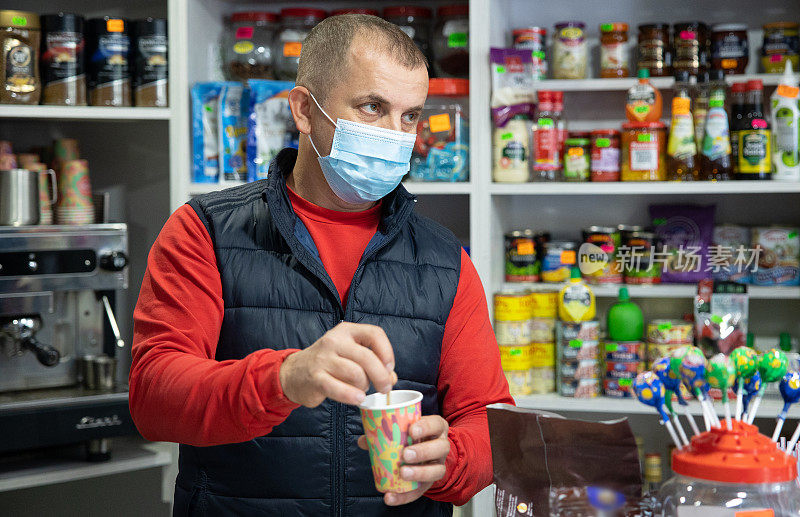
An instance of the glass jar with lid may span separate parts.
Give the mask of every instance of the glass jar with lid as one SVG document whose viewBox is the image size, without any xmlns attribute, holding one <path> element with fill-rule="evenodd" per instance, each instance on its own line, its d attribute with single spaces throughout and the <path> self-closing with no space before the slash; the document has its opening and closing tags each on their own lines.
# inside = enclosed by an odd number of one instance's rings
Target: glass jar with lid
<svg viewBox="0 0 800 517">
<path fill-rule="evenodd" d="M 660 122 L 629 122 L 623 124 L 622 139 L 621 181 L 666 181 L 666 153 L 667 141 L 666 126 Z"/>
<path fill-rule="evenodd" d="M 585 23 L 574 21 L 556 23 L 553 35 L 552 55 L 553 65 L 553 79 L 582 79 L 586 77 L 588 57 L 587 52 L 587 44 L 584 31 Z"/>
<path fill-rule="evenodd" d="M 743 24 L 719 24 L 712 27 L 712 53 L 711 57 L 713 69 L 723 70 L 727 74 L 741 74 L 745 73 L 749 58 L 749 47 L 747 31 L 747 26 Z"/>
<path fill-rule="evenodd" d="M 670 76 L 672 73 L 672 56 L 670 36 L 670 28 L 669 24 L 663 23 L 653 23 L 649 24 L 643 24 L 638 26 L 638 69 L 647 69 L 651 77 L 657 77 Z"/>
<path fill-rule="evenodd" d="M 434 28 L 431 43 L 433 59 L 432 67 L 436 77 L 448 77 L 469 78 L 469 8 L 467 4 L 456 4 L 439 7 L 437 11 L 438 20 Z"/>
<path fill-rule="evenodd" d="M 313 27 L 327 16 L 327 12 L 321 9 L 307 8 L 285 8 L 280 11 L 281 23 L 273 48 L 273 62 L 276 79 L 295 81 L 303 41 Z"/>
<path fill-rule="evenodd" d="M 399 26 L 414 42 L 426 57 L 430 63 L 432 59 L 430 45 L 432 12 L 430 8 L 419 6 L 393 6 L 384 8 L 383 15 L 384 19 Z"/>
<path fill-rule="evenodd" d="M 411 161 L 410 179 L 416 181 L 437 181 L 456 182 L 467 181 L 469 177 L 469 80 L 454 78 L 431 78 L 429 82 L 428 96 L 418 123 L 417 134 Z"/>
<path fill-rule="evenodd" d="M 600 25 L 601 37 L 600 41 L 601 45 L 600 52 L 601 59 L 600 72 L 600 77 L 605 78 L 628 77 L 630 72 L 629 68 L 628 27 L 626 23 L 616 22 L 618 23 L 605 23 Z"/>
<path fill-rule="evenodd" d="M 674 49 L 673 72 L 687 72 L 691 75 L 696 75 L 705 70 L 708 64 L 708 45 L 710 41 L 710 34 L 708 26 L 699 21 L 675 23 L 673 27 L 673 45 Z"/>
<path fill-rule="evenodd" d="M 238 12 L 232 14 L 223 34 L 222 49 L 222 56 L 225 75 L 228 80 L 243 81 L 250 79 L 274 79 L 272 48 L 278 27 L 278 15 L 270 12 Z"/>
</svg>

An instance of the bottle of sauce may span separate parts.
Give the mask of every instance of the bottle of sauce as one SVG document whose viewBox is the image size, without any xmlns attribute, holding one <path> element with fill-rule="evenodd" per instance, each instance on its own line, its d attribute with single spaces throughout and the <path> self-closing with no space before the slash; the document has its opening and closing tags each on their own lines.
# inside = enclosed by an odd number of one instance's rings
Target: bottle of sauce
<svg viewBox="0 0 800 517">
<path fill-rule="evenodd" d="M 735 175 L 738 171 L 738 144 L 739 146 L 738 135 L 740 130 L 745 128 L 745 117 L 746 115 L 744 105 L 745 101 L 746 83 L 742 82 L 736 82 L 731 85 L 731 111 L 730 132 L 732 167 L 732 171 Z"/>
<path fill-rule="evenodd" d="M 574 322 L 589 321 L 595 318 L 596 313 L 595 296 L 591 288 L 582 280 L 580 269 L 574 266 L 571 271 L 571 276 L 570 280 L 560 291 L 558 298 L 558 315 L 561 320 L 567 322 Z"/>
<path fill-rule="evenodd" d="M 708 72 L 701 72 L 697 78 L 697 83 L 694 89 L 694 94 L 692 102 L 692 111 L 695 128 L 695 139 L 698 150 L 702 149 L 705 123 L 706 118 L 709 106 L 710 81 Z"/>
<path fill-rule="evenodd" d="M 530 180 L 530 117 L 526 114 L 517 114 L 503 127 L 494 128 L 493 163 L 493 181 L 503 183 L 522 183 Z"/>
<path fill-rule="evenodd" d="M 541 90 L 538 93 L 538 102 L 536 119 L 533 124 L 533 144 L 532 177 L 533 181 L 556 181 L 557 172 L 561 169 L 561 150 L 557 116 L 554 103 L 555 92 L 551 91 Z"/>
<path fill-rule="evenodd" d="M 689 89 L 689 73 L 684 70 L 675 74 L 675 86 L 672 104 L 672 114 L 667 153 L 667 181 L 692 181 L 698 179 L 697 162 L 697 146 L 695 141 L 694 126 L 691 110 L 691 103 Z"/>
<path fill-rule="evenodd" d="M 660 92 L 650 83 L 649 78 L 650 75 L 648 69 L 640 69 L 638 73 L 638 83 L 628 90 L 626 109 L 626 115 L 629 121 L 634 122 L 654 122 L 659 121 L 662 113 L 662 98 Z"/>
<path fill-rule="evenodd" d="M 763 111 L 763 84 L 761 80 L 749 80 L 747 84 L 744 110 L 745 114 L 743 127 L 738 134 L 738 171 L 736 179 L 749 180 L 767 180 L 771 179 L 772 164 L 771 159 L 771 133 L 768 122 Z"/>
<path fill-rule="evenodd" d="M 725 98 L 726 84 L 724 80 L 724 72 L 720 70 L 713 70 L 710 75 L 710 85 L 709 110 L 705 119 L 704 135 L 700 155 L 700 179 L 708 181 L 723 181 L 732 179 L 731 147 L 730 142 L 728 117 L 725 108 Z"/>
</svg>

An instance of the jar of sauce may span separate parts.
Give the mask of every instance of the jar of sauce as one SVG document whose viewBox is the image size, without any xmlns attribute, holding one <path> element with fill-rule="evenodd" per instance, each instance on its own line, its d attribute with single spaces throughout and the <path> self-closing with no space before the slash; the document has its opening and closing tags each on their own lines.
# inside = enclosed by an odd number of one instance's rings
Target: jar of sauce
<svg viewBox="0 0 800 517">
<path fill-rule="evenodd" d="M 591 160 L 590 171 L 591 181 L 598 182 L 619 181 L 620 173 L 620 132 L 612 129 L 600 129 L 591 132 Z"/>
<path fill-rule="evenodd" d="M 749 49 L 747 33 L 747 27 L 743 24 L 719 24 L 712 27 L 712 68 L 722 70 L 727 74 L 743 74 L 747 66 L 749 58 Z"/>
<path fill-rule="evenodd" d="M 294 81 L 296 78 L 300 55 L 303 41 L 313 27 L 327 16 L 327 12 L 321 9 L 307 8 L 283 8 L 280 13 L 281 24 L 280 29 L 275 39 L 272 55 L 272 65 L 277 79 Z"/>
<path fill-rule="evenodd" d="M 644 68 L 648 70 L 651 77 L 657 77 L 670 76 L 672 73 L 672 54 L 670 40 L 669 25 L 661 23 L 638 25 L 638 69 Z"/>
<path fill-rule="evenodd" d="M 465 4 L 444 5 L 437 9 L 438 20 L 433 31 L 432 41 L 431 39 L 433 59 L 432 67 L 437 77 L 448 77 L 469 78 L 469 6 Z"/>
<path fill-rule="evenodd" d="M 761 59 L 764 71 L 767 73 L 782 73 L 785 68 L 785 63 L 789 60 L 792 64 L 793 70 L 798 70 L 798 65 L 800 50 L 800 40 L 798 37 L 798 23 L 792 22 L 775 22 L 763 26 L 764 33 Z"/>
<path fill-rule="evenodd" d="M 427 59 L 431 62 L 430 38 L 430 31 L 432 12 L 430 8 L 421 6 L 395 6 L 384 8 L 383 13 L 384 19 L 399 26 L 414 42 Z"/>
<path fill-rule="evenodd" d="M 674 72 L 681 72 L 685 71 L 692 75 L 697 75 L 706 68 L 707 62 L 706 43 L 708 39 L 708 26 L 701 22 L 683 22 L 674 24 L 673 41 L 674 52 L 673 67 Z"/>
<path fill-rule="evenodd" d="M 666 159 L 667 137 L 665 124 L 659 122 L 630 122 L 623 124 L 622 141 L 622 152 L 621 181 L 666 181 Z"/>
<path fill-rule="evenodd" d="M 539 27 L 529 27 L 527 28 L 514 29 L 512 33 L 513 37 L 513 48 L 518 49 L 530 49 L 532 53 L 533 65 L 533 74 L 535 80 L 545 80 L 547 76 L 546 43 L 546 29 Z"/>
<path fill-rule="evenodd" d="M 569 21 L 571 22 L 562 22 L 555 25 L 553 48 L 553 79 L 582 79 L 586 77 L 587 59 L 587 45 L 584 32 L 585 24 L 581 22 Z"/>
<path fill-rule="evenodd" d="M 563 171 L 564 181 L 571 182 L 580 182 L 589 181 L 590 173 L 590 140 L 587 138 L 578 138 L 572 137 L 566 139 L 563 160 Z"/>
<path fill-rule="evenodd" d="M 34 13 L 22 11 L 0 10 L 0 46 L 2 50 L 0 57 L 0 73 L 2 73 L 2 86 L 0 90 L 0 103 L 23 104 L 38 104 L 41 96 L 41 84 L 39 68 L 41 36 L 39 16 Z"/>
<path fill-rule="evenodd" d="M 600 54 L 601 58 L 600 75 L 603 78 L 628 77 L 630 75 L 628 55 L 628 24 L 616 22 L 618 23 L 605 23 L 600 25 L 601 37 L 600 41 L 601 45 Z"/>
</svg>

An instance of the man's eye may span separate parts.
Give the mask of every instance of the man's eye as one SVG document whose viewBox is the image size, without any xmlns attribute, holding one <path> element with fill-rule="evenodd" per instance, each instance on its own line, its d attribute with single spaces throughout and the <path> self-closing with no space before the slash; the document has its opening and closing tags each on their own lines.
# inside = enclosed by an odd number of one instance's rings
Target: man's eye
<svg viewBox="0 0 800 517">
<path fill-rule="evenodd" d="M 414 113 L 410 113 L 405 115 L 404 116 L 404 122 L 409 123 L 414 123 L 416 122 L 418 118 L 418 114 Z"/>
<path fill-rule="evenodd" d="M 362 109 L 368 113 L 373 114 L 377 114 L 379 110 L 379 105 L 376 103 L 363 104 Z"/>
</svg>

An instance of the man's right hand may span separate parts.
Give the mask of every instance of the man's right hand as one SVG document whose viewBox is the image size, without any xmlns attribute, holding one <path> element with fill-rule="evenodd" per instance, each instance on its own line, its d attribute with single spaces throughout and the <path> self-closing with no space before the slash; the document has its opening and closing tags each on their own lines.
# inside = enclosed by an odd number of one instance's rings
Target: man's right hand
<svg viewBox="0 0 800 517">
<path fill-rule="evenodd" d="M 382 328 L 371 325 L 342 322 L 326 333 L 309 347 L 286 357 L 280 369 L 280 382 L 285 396 L 292 402 L 311 408 L 318 406 L 327 398 L 347 404 L 357 405 L 363 402 L 370 383 L 380 392 L 389 392 L 398 379 L 394 371 L 394 355 L 390 342 Z"/>
</svg>

